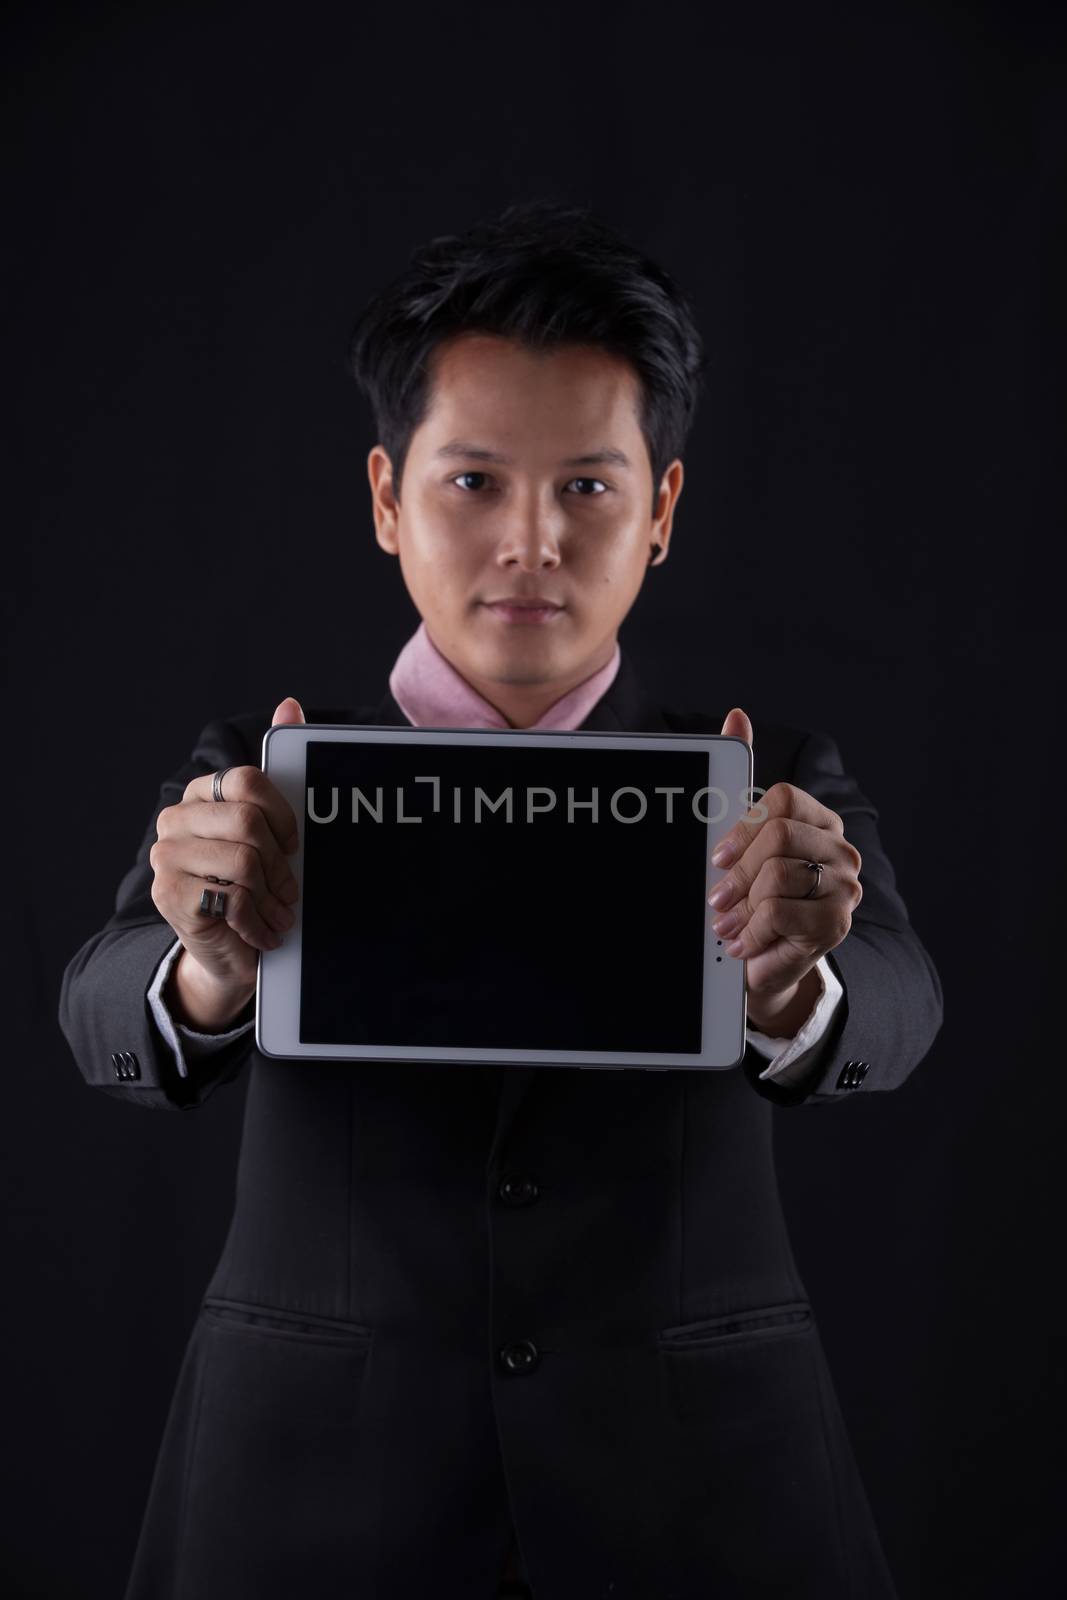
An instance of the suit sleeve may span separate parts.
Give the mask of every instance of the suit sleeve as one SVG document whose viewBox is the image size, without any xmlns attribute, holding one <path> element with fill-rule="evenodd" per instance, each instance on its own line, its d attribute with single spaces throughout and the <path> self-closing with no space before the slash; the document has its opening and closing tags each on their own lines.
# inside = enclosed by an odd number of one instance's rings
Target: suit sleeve
<svg viewBox="0 0 1067 1600">
<path fill-rule="evenodd" d="M 202 730 L 191 756 L 164 782 L 135 861 L 118 886 L 114 914 L 81 947 L 66 966 L 61 983 L 58 1020 L 86 1084 L 147 1109 L 192 1109 L 200 1105 L 222 1084 L 237 1078 L 254 1049 L 254 1030 L 248 1026 L 183 1062 L 172 1038 L 161 1028 L 149 996 L 164 958 L 174 950 L 176 936 L 151 899 L 153 872 L 147 857 L 157 837 L 157 819 L 162 808 L 180 801 L 188 783 L 196 777 L 222 768 L 259 762 L 249 751 L 238 730 L 225 719 L 215 719 Z"/>
<path fill-rule="evenodd" d="M 844 941 L 825 957 L 844 992 L 803 1081 L 791 1084 L 760 1076 L 767 1062 L 751 1045 L 746 1048 L 741 1067 L 754 1090 L 779 1106 L 824 1105 L 872 1092 L 898 1088 L 926 1056 L 943 1022 L 942 988 L 934 963 L 911 924 L 877 828 L 878 811 L 844 769 L 837 743 L 826 733 L 812 732 L 800 748 L 790 780 L 842 816 L 845 837 L 862 855 L 859 880 L 864 892 Z"/>
</svg>

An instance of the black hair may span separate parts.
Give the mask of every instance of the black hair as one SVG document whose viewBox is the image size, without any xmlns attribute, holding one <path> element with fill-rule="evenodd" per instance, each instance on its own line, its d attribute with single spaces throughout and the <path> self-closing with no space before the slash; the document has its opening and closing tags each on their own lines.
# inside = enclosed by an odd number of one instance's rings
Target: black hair
<svg viewBox="0 0 1067 1600">
<path fill-rule="evenodd" d="M 380 442 L 390 457 L 397 499 L 412 433 L 426 417 L 430 403 L 430 356 L 439 342 L 467 330 L 498 334 L 537 349 L 596 344 L 631 363 L 640 385 L 639 419 L 652 467 L 654 516 L 665 467 L 681 453 L 694 417 L 706 360 L 690 303 L 669 274 L 589 208 L 542 198 L 509 205 L 496 219 L 478 221 L 460 234 L 434 237 L 413 252 L 406 269 L 368 302 L 349 341 L 348 368 L 369 400 Z"/>
</svg>

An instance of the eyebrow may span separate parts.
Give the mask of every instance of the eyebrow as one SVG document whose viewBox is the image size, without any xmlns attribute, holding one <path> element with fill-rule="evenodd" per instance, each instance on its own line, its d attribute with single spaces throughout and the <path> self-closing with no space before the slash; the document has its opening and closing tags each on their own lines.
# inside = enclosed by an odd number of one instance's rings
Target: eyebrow
<svg viewBox="0 0 1067 1600">
<path fill-rule="evenodd" d="M 435 451 L 435 458 L 455 458 L 474 459 L 498 464 L 513 465 L 513 458 L 463 440 L 453 439 Z M 629 459 L 619 448 L 605 447 L 596 451 L 563 459 L 558 465 L 569 467 L 587 465 L 612 464 L 627 468 L 632 465 Z"/>
</svg>

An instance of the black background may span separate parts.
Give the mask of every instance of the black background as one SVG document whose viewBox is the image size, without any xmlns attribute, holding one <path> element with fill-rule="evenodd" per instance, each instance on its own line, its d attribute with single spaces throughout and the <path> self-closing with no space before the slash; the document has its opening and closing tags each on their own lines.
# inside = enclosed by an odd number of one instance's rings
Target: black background
<svg viewBox="0 0 1067 1600">
<path fill-rule="evenodd" d="M 901 890 L 945 984 L 946 1025 L 905 1088 L 822 1111 L 775 1112 L 784 1203 L 857 1455 L 902 1597 L 1042 1595 L 1062 1564 L 1062 1423 L 1053 1413 L 1061 1203 L 1052 1170 L 1063 1138 L 1057 950 L 1062 892 L 1050 756 L 1059 744 L 1051 692 L 1056 521 L 1049 314 L 1062 291 L 1064 37 L 1052 6 L 913 5 L 686 8 L 669 5 L 267 11 L 258 7 L 18 8 L 8 10 L 3 153 L 7 281 L 7 737 L 4 1166 L 7 1194 L 3 1523 L 7 1585 L 28 1596 L 116 1597 L 124 1584 L 178 1362 L 229 1221 L 244 1081 L 194 1115 L 151 1116 L 85 1087 L 55 1020 L 62 967 L 108 915 L 165 777 L 209 717 L 278 703 L 376 703 L 397 651 L 418 623 L 395 562 L 374 544 L 365 461 L 375 436 L 341 359 L 351 318 L 416 244 L 537 192 L 592 204 L 662 260 L 690 291 L 713 359 L 666 565 L 652 571 L 620 641 L 667 701 L 829 730 L 880 817 Z"/>
</svg>

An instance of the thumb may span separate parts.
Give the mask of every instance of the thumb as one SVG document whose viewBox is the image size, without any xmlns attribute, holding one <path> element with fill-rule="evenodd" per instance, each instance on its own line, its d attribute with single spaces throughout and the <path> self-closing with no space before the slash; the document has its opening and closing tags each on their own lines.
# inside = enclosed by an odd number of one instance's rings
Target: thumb
<svg viewBox="0 0 1067 1600">
<path fill-rule="evenodd" d="M 736 707 L 727 712 L 721 731 L 722 736 L 738 737 L 752 747 L 753 741 L 753 730 L 751 722 L 747 714 L 740 708 Z"/>
<path fill-rule="evenodd" d="M 299 702 L 293 697 L 286 697 L 276 708 L 273 714 L 271 726 L 282 724 L 302 723 L 306 721 L 304 714 Z"/>
</svg>

